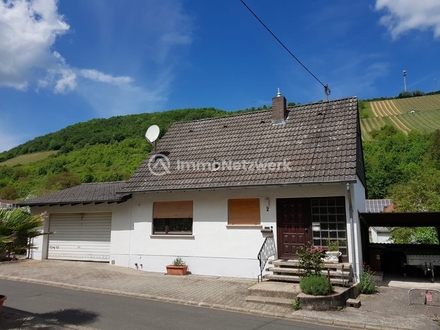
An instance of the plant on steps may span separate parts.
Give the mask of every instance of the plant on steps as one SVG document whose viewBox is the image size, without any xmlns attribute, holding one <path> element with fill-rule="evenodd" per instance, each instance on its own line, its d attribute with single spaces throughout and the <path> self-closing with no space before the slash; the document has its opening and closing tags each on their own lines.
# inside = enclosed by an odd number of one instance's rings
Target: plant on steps
<svg viewBox="0 0 440 330">
<path fill-rule="evenodd" d="M 303 276 L 306 277 L 314 275 L 320 274 L 322 266 L 322 259 L 325 255 L 324 249 L 321 247 L 317 247 L 312 246 L 308 247 L 302 247 L 297 250 L 297 254 L 299 258 L 298 266 L 304 269 Z"/>
<path fill-rule="evenodd" d="M 294 299 L 292 303 L 292 308 L 295 310 L 299 310 L 303 307 L 301 307 L 300 299 L 298 297 Z"/>
<path fill-rule="evenodd" d="M 322 275 L 312 275 L 304 278 L 300 282 L 300 288 L 304 293 L 316 296 L 319 295 L 327 295 L 332 293 L 333 289 L 332 285 L 329 281 L 327 277 Z"/>
</svg>

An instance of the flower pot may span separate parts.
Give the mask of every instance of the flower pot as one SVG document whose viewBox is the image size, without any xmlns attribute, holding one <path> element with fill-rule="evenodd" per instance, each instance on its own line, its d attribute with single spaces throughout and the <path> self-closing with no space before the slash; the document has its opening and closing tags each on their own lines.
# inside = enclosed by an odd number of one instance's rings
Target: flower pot
<svg viewBox="0 0 440 330">
<path fill-rule="evenodd" d="M 187 265 L 181 266 L 167 265 L 166 267 L 168 276 L 169 275 L 186 275 L 188 266 Z"/>
<path fill-rule="evenodd" d="M 0 295 L 0 312 L 1 310 L 4 302 L 7 298 L 7 297 L 3 295 Z"/>
<path fill-rule="evenodd" d="M 339 251 L 327 251 L 326 253 L 325 251 L 326 257 L 323 258 L 323 261 L 327 263 L 339 263 L 339 257 L 343 254 Z"/>
</svg>

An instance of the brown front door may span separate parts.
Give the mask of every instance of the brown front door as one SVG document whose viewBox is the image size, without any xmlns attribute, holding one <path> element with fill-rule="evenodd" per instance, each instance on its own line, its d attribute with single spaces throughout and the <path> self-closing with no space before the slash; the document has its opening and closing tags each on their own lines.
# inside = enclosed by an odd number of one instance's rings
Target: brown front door
<svg viewBox="0 0 440 330">
<path fill-rule="evenodd" d="M 296 259 L 297 257 L 296 253 L 297 249 L 308 244 L 312 241 L 311 222 L 311 212 L 310 199 L 304 199 L 291 198 L 287 199 L 277 199 L 277 226 L 278 248 L 278 257 L 284 259 Z"/>
</svg>

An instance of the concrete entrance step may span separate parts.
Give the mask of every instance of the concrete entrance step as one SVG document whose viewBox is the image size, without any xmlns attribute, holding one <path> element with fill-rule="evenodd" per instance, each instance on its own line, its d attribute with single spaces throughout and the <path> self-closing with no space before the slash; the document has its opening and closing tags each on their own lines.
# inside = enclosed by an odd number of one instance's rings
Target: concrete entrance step
<svg viewBox="0 0 440 330">
<path fill-rule="evenodd" d="M 273 274 L 288 275 L 300 275 L 304 273 L 304 270 L 299 268 L 276 267 L 270 267 L 265 270 L 275 273 Z M 351 273 L 348 269 L 343 271 L 341 270 L 330 270 L 330 276 L 333 277 L 343 277 L 348 278 L 352 274 Z M 322 270 L 322 274 L 327 275 L 326 269 Z"/>
<path fill-rule="evenodd" d="M 269 274 L 262 277 L 266 280 L 276 281 L 289 282 L 294 282 L 298 283 L 302 280 L 300 276 L 286 275 L 271 275 Z M 330 278 L 331 283 L 334 284 L 347 286 L 351 284 L 351 281 L 347 279 L 334 278 Z"/>
<path fill-rule="evenodd" d="M 248 302 L 260 303 L 263 304 L 268 304 L 280 306 L 287 306 L 291 307 L 293 302 L 293 299 L 282 298 L 272 297 L 252 296 L 249 296 L 244 299 Z"/>
<path fill-rule="evenodd" d="M 270 297 L 279 298 L 283 298 L 293 300 L 301 291 L 298 284 L 278 282 L 265 281 L 252 285 L 248 290 L 250 296 Z"/>
</svg>

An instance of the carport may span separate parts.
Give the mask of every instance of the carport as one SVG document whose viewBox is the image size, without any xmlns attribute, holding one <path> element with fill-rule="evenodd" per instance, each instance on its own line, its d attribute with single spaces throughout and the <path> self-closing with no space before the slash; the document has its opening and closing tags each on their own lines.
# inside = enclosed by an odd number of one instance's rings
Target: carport
<svg viewBox="0 0 440 330">
<path fill-rule="evenodd" d="M 423 256 L 428 255 L 440 255 L 440 245 L 418 244 L 370 243 L 369 238 L 369 227 L 377 226 L 378 227 L 436 227 L 438 234 L 440 229 L 440 212 L 399 213 L 395 212 L 392 213 L 360 213 L 361 225 L 362 246 L 363 260 L 370 266 L 372 270 L 397 273 L 406 274 L 407 268 L 405 268 L 407 261 L 407 255 L 419 255 Z M 437 267 L 440 266 L 438 263 L 433 265 Z M 437 279 L 440 275 L 437 270 Z M 415 271 L 413 268 L 407 270 Z"/>
</svg>

